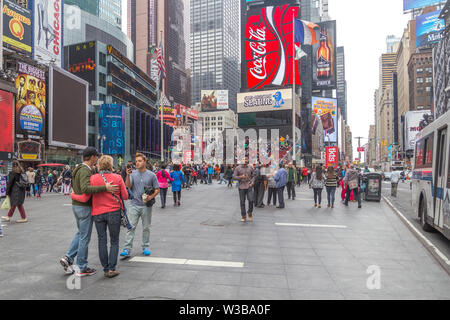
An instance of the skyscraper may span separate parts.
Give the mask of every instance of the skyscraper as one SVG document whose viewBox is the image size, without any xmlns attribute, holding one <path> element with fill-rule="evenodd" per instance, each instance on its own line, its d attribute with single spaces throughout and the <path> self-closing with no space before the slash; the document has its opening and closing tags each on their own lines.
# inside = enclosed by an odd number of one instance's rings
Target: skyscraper
<svg viewBox="0 0 450 320">
<path fill-rule="evenodd" d="M 345 75 L 345 58 L 344 47 L 337 47 L 337 93 L 338 107 L 341 109 L 341 113 L 345 121 L 347 121 L 347 85 Z"/>
<path fill-rule="evenodd" d="M 213 1 L 201 0 L 191 0 L 191 32 L 190 36 L 191 48 L 191 103 L 194 104 L 201 101 L 201 90 L 229 90 L 229 101 L 230 109 L 236 111 L 236 98 L 240 88 L 240 27 L 239 23 L 240 11 L 240 0 L 217 0 Z"/>
<path fill-rule="evenodd" d="M 166 69 L 166 77 L 163 81 L 162 86 L 162 90 L 169 99 L 172 98 L 175 104 L 181 104 L 187 106 L 189 102 L 189 96 L 186 72 L 186 50 L 184 24 L 184 2 L 181 0 L 128 0 L 128 34 L 135 46 L 135 58 L 136 64 L 148 74 L 151 74 L 151 64 L 152 56 L 151 49 L 162 44 L 164 58 Z"/>
<path fill-rule="evenodd" d="M 65 0 L 64 3 L 70 5 L 76 5 L 82 10 L 99 17 L 99 18 L 108 22 L 120 28 L 121 28 L 121 19 L 122 11 L 121 0 L 96 0 L 98 1 L 90 0 Z"/>
</svg>

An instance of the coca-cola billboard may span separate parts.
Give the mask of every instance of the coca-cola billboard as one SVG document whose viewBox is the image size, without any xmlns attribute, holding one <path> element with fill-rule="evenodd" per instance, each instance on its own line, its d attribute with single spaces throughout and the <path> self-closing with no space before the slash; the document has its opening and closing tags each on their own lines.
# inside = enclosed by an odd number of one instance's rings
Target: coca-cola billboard
<svg viewBox="0 0 450 320">
<path fill-rule="evenodd" d="M 295 84 L 300 85 L 299 63 L 293 59 L 293 43 L 292 39 L 293 25 L 293 17 L 297 18 L 299 11 L 299 6 L 284 5 L 282 6 L 270 6 L 261 8 L 256 11 L 250 11 L 244 31 L 244 64 L 243 69 L 245 74 L 243 78 L 244 82 L 243 88 L 247 88 L 251 90 L 259 90 L 265 87 L 281 87 L 293 84 L 293 65 L 295 62 Z"/>
</svg>

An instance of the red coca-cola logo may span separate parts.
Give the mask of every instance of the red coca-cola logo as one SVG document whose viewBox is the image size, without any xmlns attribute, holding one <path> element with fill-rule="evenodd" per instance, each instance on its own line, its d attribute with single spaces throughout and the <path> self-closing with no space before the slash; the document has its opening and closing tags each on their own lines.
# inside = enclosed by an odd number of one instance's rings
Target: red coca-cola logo
<svg viewBox="0 0 450 320">
<path fill-rule="evenodd" d="M 292 67 L 293 62 L 292 55 L 293 51 L 292 42 L 292 27 L 293 15 L 297 16 L 299 8 L 288 5 L 262 8 L 260 14 L 255 15 L 251 15 L 248 19 L 245 30 L 245 54 L 247 82 L 249 89 L 260 89 L 266 86 L 283 86 L 292 84 L 293 80 Z M 296 62 L 296 84 L 300 84 L 298 64 Z"/>
</svg>

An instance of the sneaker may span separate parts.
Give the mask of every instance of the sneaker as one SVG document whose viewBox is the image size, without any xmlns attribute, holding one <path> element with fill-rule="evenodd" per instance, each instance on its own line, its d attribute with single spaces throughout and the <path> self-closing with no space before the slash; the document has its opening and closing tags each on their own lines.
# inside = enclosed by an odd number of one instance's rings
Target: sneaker
<svg viewBox="0 0 450 320">
<path fill-rule="evenodd" d="M 64 257 L 60 259 L 60 263 L 64 269 L 64 271 L 68 274 L 73 274 L 74 272 L 72 265 L 72 263 L 67 256 L 64 256 Z"/>
<path fill-rule="evenodd" d="M 6 222 L 10 222 L 10 217 L 8 216 L 2 216 L 1 219 Z"/>
<path fill-rule="evenodd" d="M 96 274 L 96 270 L 92 268 L 89 268 L 89 267 L 84 270 L 80 271 L 76 273 L 76 276 L 81 277 L 94 275 Z"/>
<path fill-rule="evenodd" d="M 28 221 L 26 217 L 25 219 L 20 219 L 15 222 L 19 223 L 26 223 Z"/>
<path fill-rule="evenodd" d="M 246 218 L 244 217 L 242 217 L 240 221 L 242 222 L 246 222 Z"/>
<path fill-rule="evenodd" d="M 362 208 L 362 206 L 358 206 L 358 208 Z"/>
<path fill-rule="evenodd" d="M 314 204 L 314 207 L 317 207 L 317 204 Z"/>
<path fill-rule="evenodd" d="M 148 248 L 144 248 L 143 250 L 143 254 L 146 256 L 152 255 L 151 254 L 151 253 L 149 249 Z"/>
<path fill-rule="evenodd" d="M 318 208 L 321 208 L 321 205 L 319 203 Z"/>
<path fill-rule="evenodd" d="M 117 276 L 121 273 L 119 271 L 113 270 L 109 270 L 109 271 L 104 273 L 104 276 L 108 278 L 112 278 Z"/>
<path fill-rule="evenodd" d="M 253 220 L 253 215 L 250 213 L 248 213 L 248 217 L 250 222 L 254 221 Z"/>
<path fill-rule="evenodd" d="M 130 250 L 126 249 L 124 249 L 123 252 L 120 253 L 120 256 L 125 257 L 130 257 Z"/>
</svg>

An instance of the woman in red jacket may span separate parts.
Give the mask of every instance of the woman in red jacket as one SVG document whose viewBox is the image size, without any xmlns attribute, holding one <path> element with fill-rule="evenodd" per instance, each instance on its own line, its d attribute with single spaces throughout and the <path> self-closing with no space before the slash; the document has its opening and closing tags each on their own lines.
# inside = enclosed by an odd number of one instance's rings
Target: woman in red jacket
<svg viewBox="0 0 450 320">
<path fill-rule="evenodd" d="M 90 179 L 91 186 L 101 186 L 106 184 L 106 181 L 119 186 L 119 190 L 114 194 L 106 192 L 89 195 L 79 195 L 71 194 L 71 198 L 76 201 L 85 202 L 92 201 L 92 214 L 98 235 L 98 244 L 100 261 L 104 269 L 104 273 L 105 277 L 112 278 L 120 274 L 116 269 L 119 250 L 119 240 L 121 221 L 121 211 L 124 205 L 123 200 L 128 200 L 128 193 L 122 178 L 120 175 L 113 173 L 113 158 L 104 154 L 98 161 L 99 174 L 92 175 Z M 110 250 L 108 256 L 107 239 L 107 229 L 109 230 L 110 242 Z"/>
</svg>

